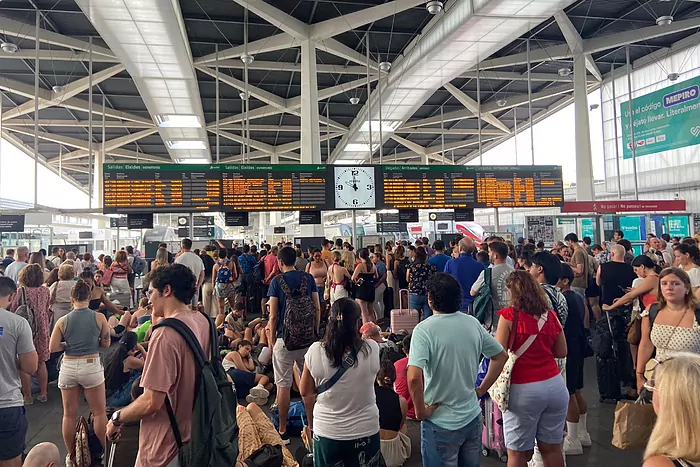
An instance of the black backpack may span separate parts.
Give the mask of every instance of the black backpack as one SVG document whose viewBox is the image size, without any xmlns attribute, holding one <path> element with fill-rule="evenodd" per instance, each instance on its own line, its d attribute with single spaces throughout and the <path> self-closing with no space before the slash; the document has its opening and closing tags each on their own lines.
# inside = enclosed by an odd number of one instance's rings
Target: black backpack
<svg viewBox="0 0 700 467">
<path fill-rule="evenodd" d="M 650 321 L 650 328 L 652 328 L 655 319 L 660 312 L 659 303 L 653 303 L 650 307 L 648 317 Z M 695 309 L 695 318 L 696 322 L 700 325 L 700 308 Z"/>
<path fill-rule="evenodd" d="M 492 295 L 491 288 L 492 269 L 487 267 L 484 271 L 484 281 L 479 290 L 479 294 L 474 299 L 472 304 L 473 316 L 483 325 L 485 325 L 488 317 L 491 317 L 489 332 L 493 327 L 495 312 L 495 308 Z"/>
<path fill-rule="evenodd" d="M 184 339 L 194 356 L 198 371 L 198 380 L 195 385 L 195 394 L 191 434 L 191 439 L 187 444 L 183 444 L 180 431 L 169 399 L 166 395 L 165 403 L 175 439 L 180 449 L 179 462 L 182 467 L 229 467 L 235 465 L 238 454 L 238 428 L 236 420 L 237 397 L 232 383 L 228 380 L 218 355 L 216 331 L 213 321 L 204 313 L 200 312 L 209 322 L 211 332 L 210 337 L 211 357 L 206 356 L 197 338 L 188 326 L 176 318 L 167 318 L 153 328 L 168 327 L 174 330 Z"/>
<path fill-rule="evenodd" d="M 398 272 L 398 279 L 399 289 L 404 289 L 408 288 L 408 281 L 406 277 L 408 269 L 410 265 L 410 260 L 405 258 L 399 261 Z"/>
<path fill-rule="evenodd" d="M 252 285 L 256 286 L 260 286 L 265 278 L 264 275 L 264 259 L 260 259 L 254 266 L 252 270 Z"/>
<path fill-rule="evenodd" d="M 307 294 L 308 273 L 302 273 L 300 289 L 292 291 L 289 287 L 285 280 L 284 275 L 279 275 L 280 286 L 285 295 L 285 312 L 283 324 L 283 338 L 286 349 L 291 351 L 298 350 L 310 347 L 317 339 L 316 332 L 316 307 L 312 297 Z"/>
</svg>

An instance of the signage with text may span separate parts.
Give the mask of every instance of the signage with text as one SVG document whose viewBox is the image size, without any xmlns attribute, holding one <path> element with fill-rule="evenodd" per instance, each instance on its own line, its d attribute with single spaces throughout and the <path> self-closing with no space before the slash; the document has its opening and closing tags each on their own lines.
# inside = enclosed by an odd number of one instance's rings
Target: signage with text
<svg viewBox="0 0 700 467">
<path fill-rule="evenodd" d="M 23 232 L 25 223 L 25 215 L 0 215 L 0 232 Z"/>
<path fill-rule="evenodd" d="M 438 212 L 430 212 L 429 215 L 429 220 L 432 221 L 453 221 L 454 219 L 454 214 L 453 212 L 445 211 L 442 211 Z"/>
<path fill-rule="evenodd" d="M 621 201 L 569 201 L 565 202 L 562 208 L 562 213 L 606 213 L 629 212 L 682 212 L 686 210 L 686 200 L 623 200 Z"/>
<path fill-rule="evenodd" d="M 322 224 L 322 220 L 321 211 L 299 211 L 299 221 L 300 225 L 318 225 Z"/>
<path fill-rule="evenodd" d="M 110 228 L 123 228 L 127 227 L 127 218 L 125 217 L 119 217 L 115 218 L 113 217 L 111 218 L 110 219 Z"/>
<path fill-rule="evenodd" d="M 399 212 L 399 222 L 408 223 L 414 223 L 419 221 L 419 214 L 417 209 L 400 209 Z"/>
<path fill-rule="evenodd" d="M 225 212 L 225 225 L 228 227 L 247 227 L 249 224 L 249 212 L 236 211 L 234 212 Z"/>
<path fill-rule="evenodd" d="M 128 214 L 127 219 L 127 225 L 128 229 L 152 229 L 154 224 L 153 221 L 153 214 L 147 214 Z"/>
<path fill-rule="evenodd" d="M 403 233 L 407 232 L 407 224 L 403 223 L 382 223 L 377 225 L 377 233 Z"/>
<path fill-rule="evenodd" d="M 454 214 L 454 218 L 456 222 L 472 222 L 475 220 L 474 209 L 455 209 Z"/>
</svg>

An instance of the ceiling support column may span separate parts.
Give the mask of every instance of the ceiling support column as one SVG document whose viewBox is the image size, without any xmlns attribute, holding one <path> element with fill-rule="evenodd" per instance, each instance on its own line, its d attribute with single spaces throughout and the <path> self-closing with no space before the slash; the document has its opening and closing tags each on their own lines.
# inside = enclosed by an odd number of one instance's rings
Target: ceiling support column
<svg viewBox="0 0 700 467">
<path fill-rule="evenodd" d="M 574 95 L 575 129 L 576 167 L 576 199 L 579 201 L 590 201 L 594 200 L 594 193 L 592 163 L 592 156 L 590 136 L 589 111 L 587 96 L 588 92 L 587 87 L 587 80 L 586 76 L 587 72 L 585 54 L 579 53 L 574 56 Z"/>
<path fill-rule="evenodd" d="M 321 152 L 319 124 L 318 88 L 317 81 L 317 68 L 315 46 L 314 42 L 310 40 L 303 40 L 301 43 L 301 163 L 314 164 L 321 164 Z"/>
</svg>

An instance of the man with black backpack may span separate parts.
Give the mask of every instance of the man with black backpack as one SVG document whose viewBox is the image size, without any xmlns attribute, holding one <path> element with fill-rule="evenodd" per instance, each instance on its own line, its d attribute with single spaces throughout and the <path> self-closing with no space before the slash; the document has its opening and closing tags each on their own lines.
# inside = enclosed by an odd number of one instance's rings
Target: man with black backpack
<svg viewBox="0 0 700 467">
<path fill-rule="evenodd" d="M 210 319 L 202 313 L 190 310 L 190 305 L 198 281 L 185 265 L 174 265 L 158 268 L 149 275 L 149 294 L 153 316 L 165 318 L 153 330 L 140 384 L 144 391 L 141 396 L 125 408 L 115 411 L 107 426 L 107 435 L 111 440 L 122 424 L 141 421 L 137 467 L 207 467 L 235 465 L 238 453 L 237 440 L 238 431 L 235 420 L 236 398 L 218 358 L 215 338 L 216 332 Z"/>
<path fill-rule="evenodd" d="M 514 271 L 513 267 L 507 264 L 508 250 L 508 245 L 498 240 L 488 244 L 491 267 L 482 271 L 470 291 L 471 296 L 477 297 L 473 303 L 473 314 L 494 336 L 498 325 L 498 311 L 510 305 L 510 294 L 506 284 L 507 277 Z"/>
<path fill-rule="evenodd" d="M 287 416 L 289 409 L 293 379 L 293 369 L 296 362 L 300 373 L 304 366 L 304 358 L 308 348 L 317 338 L 321 312 L 318 292 L 313 275 L 295 270 L 296 252 L 292 247 L 284 247 L 278 252 L 277 257 L 281 273 L 271 281 L 268 294 L 270 313 L 270 320 L 268 324 L 271 339 L 269 344 L 273 351 L 273 365 L 277 396 L 276 400 L 279 411 L 280 436 L 285 444 L 289 444 L 289 437 L 286 432 Z"/>
</svg>

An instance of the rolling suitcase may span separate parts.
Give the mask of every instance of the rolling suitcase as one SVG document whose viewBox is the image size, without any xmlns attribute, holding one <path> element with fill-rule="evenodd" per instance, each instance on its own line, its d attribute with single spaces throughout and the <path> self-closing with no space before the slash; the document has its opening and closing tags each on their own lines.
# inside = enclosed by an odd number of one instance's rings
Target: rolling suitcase
<svg viewBox="0 0 700 467">
<path fill-rule="evenodd" d="M 487 397 L 481 401 L 482 407 L 482 411 L 484 415 L 484 421 L 482 433 L 482 455 L 486 457 L 495 452 L 501 462 L 506 463 L 508 462 L 507 450 L 505 445 L 505 441 L 503 425 L 502 414 L 496 403 L 495 405 L 491 398 Z"/>
<path fill-rule="evenodd" d="M 405 330 L 409 333 L 411 333 L 420 320 L 419 312 L 416 310 L 408 310 L 408 289 L 403 289 L 399 291 L 399 309 L 392 309 L 390 313 L 390 324 L 392 332 L 396 333 L 400 330 Z M 403 307 L 403 298 L 404 292 L 406 297 L 406 308 Z"/>
</svg>

